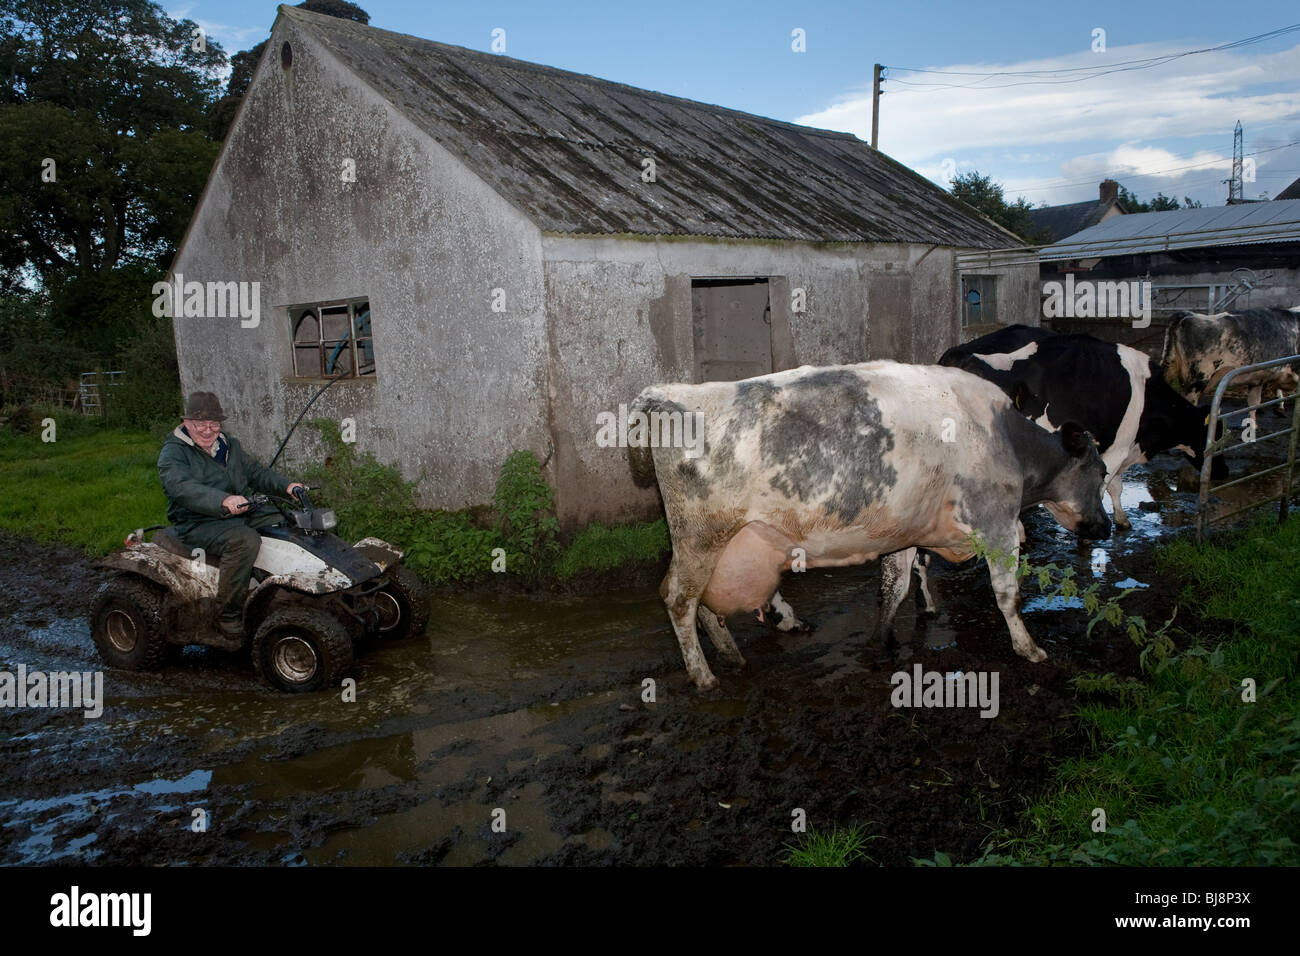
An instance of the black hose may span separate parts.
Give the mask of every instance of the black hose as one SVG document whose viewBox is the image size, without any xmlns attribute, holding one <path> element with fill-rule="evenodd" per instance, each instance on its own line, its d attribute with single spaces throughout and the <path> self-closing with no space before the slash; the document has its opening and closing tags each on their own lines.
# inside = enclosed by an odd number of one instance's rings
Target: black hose
<svg viewBox="0 0 1300 956">
<path fill-rule="evenodd" d="M 267 467 L 273 469 L 275 464 L 297 426 L 311 406 L 324 391 L 345 375 L 347 370 L 344 370 L 330 380 L 315 393 L 300 413 L 281 443 L 270 463 Z"/>
</svg>

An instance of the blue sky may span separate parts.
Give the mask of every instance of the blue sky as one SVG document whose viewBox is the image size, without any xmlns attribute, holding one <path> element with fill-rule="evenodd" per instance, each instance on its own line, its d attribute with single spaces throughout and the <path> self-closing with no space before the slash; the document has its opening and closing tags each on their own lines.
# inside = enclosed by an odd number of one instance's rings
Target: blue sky
<svg viewBox="0 0 1300 956">
<path fill-rule="evenodd" d="M 1229 5 L 1201 0 L 1158 0 L 1148 3 L 1095 2 L 1063 9 L 1044 4 L 774 2 L 713 3 L 499 2 L 449 4 L 373 0 L 361 3 L 373 26 L 487 51 L 495 28 L 505 29 L 506 55 L 789 121 L 844 130 L 869 139 L 871 68 L 876 61 L 889 66 L 880 120 L 881 150 L 946 186 L 950 173 L 979 170 L 1035 204 L 1095 199 L 1099 180 L 1110 174 L 1144 199 L 1160 191 L 1218 206 L 1226 197 L 1234 123 L 1243 121 L 1246 154 L 1254 159 L 1255 181 L 1245 183 L 1244 196 L 1274 195 L 1300 175 L 1300 31 L 1230 50 L 1185 56 L 1151 68 L 1124 71 L 1075 82 L 1050 84 L 902 72 L 903 67 L 962 72 L 1081 69 L 1221 45 L 1300 23 L 1300 8 L 1293 2 L 1265 0 Z M 164 9 L 197 21 L 230 53 L 253 46 L 269 33 L 276 5 L 258 0 L 170 0 Z M 806 52 L 792 51 L 792 30 L 804 30 Z M 907 85 L 936 81 L 966 85 L 962 90 Z M 1096 29 L 1105 30 L 1105 51 L 1094 51 Z"/>
</svg>

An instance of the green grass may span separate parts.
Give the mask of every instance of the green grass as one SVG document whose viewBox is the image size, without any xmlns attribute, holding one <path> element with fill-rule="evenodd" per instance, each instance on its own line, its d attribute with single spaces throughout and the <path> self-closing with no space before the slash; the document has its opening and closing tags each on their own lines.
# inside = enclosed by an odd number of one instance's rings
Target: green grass
<svg viewBox="0 0 1300 956">
<path fill-rule="evenodd" d="M 844 829 L 837 828 L 827 832 L 808 832 L 799 846 L 786 845 L 787 851 L 783 861 L 791 867 L 845 867 L 859 861 L 875 863 L 864 851 L 868 841 L 881 838 L 865 835 L 857 826 Z"/>
<path fill-rule="evenodd" d="M 147 432 L 100 427 L 80 416 L 55 415 L 55 442 L 42 441 L 41 415 L 32 431 L 22 434 L 0 429 L 0 524 L 4 530 L 40 541 L 71 544 L 98 556 L 119 548 L 125 535 L 135 528 L 166 522 L 166 503 L 155 468 L 162 441 Z"/>
<path fill-rule="evenodd" d="M 671 545 L 666 523 L 662 518 L 656 521 L 609 527 L 599 523 L 593 523 L 576 535 L 554 565 L 556 576 L 563 581 L 584 570 L 605 571 L 632 563 L 654 563 L 670 550 Z"/>
<path fill-rule="evenodd" d="M 1182 588 L 1179 599 L 1210 623 L 1204 634 L 1183 637 L 1185 649 L 1155 666 L 1146 681 L 1120 681 L 1112 677 L 1079 679 L 1078 687 L 1101 695 L 1082 704 L 1078 718 L 1095 747 L 1085 756 L 1064 762 L 1049 794 L 1030 805 L 1021 831 L 995 837 L 983 862 L 1106 863 L 1130 865 L 1297 865 L 1300 859 L 1300 664 L 1300 517 L 1282 525 L 1264 521 L 1233 537 L 1201 545 L 1182 539 L 1160 549 L 1159 572 Z M 1098 807 L 1106 813 L 1106 831 L 1092 830 Z M 1247 679 L 1255 683 L 1255 703 L 1242 700 Z"/>
<path fill-rule="evenodd" d="M 318 499 L 338 512 L 340 535 L 351 541 L 368 535 L 383 538 L 407 550 L 407 563 L 425 579 L 439 585 L 467 584 L 490 576 L 496 547 L 509 552 L 508 570 L 524 565 L 520 550 L 541 541 L 546 546 L 544 569 L 564 580 L 588 569 L 603 571 L 635 562 L 655 562 L 670 548 L 665 521 L 609 527 L 595 523 L 577 534 L 554 560 L 553 532 L 545 523 L 546 511 L 537 507 L 539 533 L 525 536 L 538 492 L 535 481 L 523 488 L 523 505 L 506 534 L 474 513 L 423 510 L 415 507 L 414 488 L 393 468 L 340 444 L 334 450 L 332 467 L 317 466 L 304 472 L 305 481 L 325 486 Z M 127 533 L 135 528 L 166 523 L 166 504 L 155 466 L 167 430 L 148 432 L 111 428 L 84 416 L 37 409 L 29 432 L 20 433 L 0 426 L 0 528 L 41 541 L 71 544 L 97 556 L 118 549 Z M 43 419 L 55 418 L 54 442 L 43 442 Z"/>
</svg>

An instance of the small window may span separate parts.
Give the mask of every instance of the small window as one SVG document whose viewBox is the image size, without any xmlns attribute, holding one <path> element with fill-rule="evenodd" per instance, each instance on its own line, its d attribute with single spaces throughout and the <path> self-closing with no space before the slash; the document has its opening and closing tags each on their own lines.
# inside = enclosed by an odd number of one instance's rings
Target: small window
<svg viewBox="0 0 1300 956">
<path fill-rule="evenodd" d="M 997 324 L 996 293 L 996 276 L 963 276 L 962 281 L 962 314 L 961 323 L 962 327 Z"/>
<path fill-rule="evenodd" d="M 375 367 L 370 306 L 368 300 L 359 299 L 293 307 L 289 310 L 292 326 L 294 373 L 296 377 L 315 378 L 359 378 L 375 375 Z"/>
<path fill-rule="evenodd" d="M 293 53 L 292 48 L 289 42 L 285 41 L 282 45 L 281 50 L 281 64 L 283 69 L 287 70 L 291 68 L 293 60 Z"/>
</svg>

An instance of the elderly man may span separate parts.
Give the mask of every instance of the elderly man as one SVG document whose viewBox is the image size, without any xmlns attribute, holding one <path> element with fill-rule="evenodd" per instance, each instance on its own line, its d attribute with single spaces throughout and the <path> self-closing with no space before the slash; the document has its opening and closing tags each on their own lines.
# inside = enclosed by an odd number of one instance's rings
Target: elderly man
<svg viewBox="0 0 1300 956">
<path fill-rule="evenodd" d="M 220 558 L 217 600 L 220 628 L 225 637 L 239 641 L 243 635 L 243 607 L 261 540 L 256 528 L 279 521 L 279 512 L 267 506 L 250 514 L 250 502 L 241 494 L 246 488 L 265 494 L 284 494 L 292 498 L 295 488 L 305 487 L 266 468 L 245 453 L 236 439 L 221 432 L 221 423 L 226 417 L 215 393 L 197 391 L 188 396 L 182 422 L 165 441 L 158 460 L 158 470 L 168 501 L 167 517 L 185 544 Z"/>
</svg>

